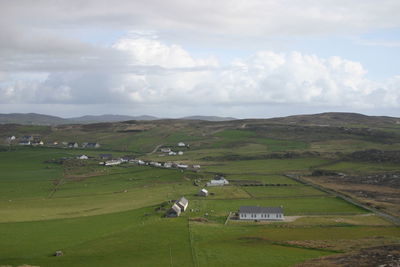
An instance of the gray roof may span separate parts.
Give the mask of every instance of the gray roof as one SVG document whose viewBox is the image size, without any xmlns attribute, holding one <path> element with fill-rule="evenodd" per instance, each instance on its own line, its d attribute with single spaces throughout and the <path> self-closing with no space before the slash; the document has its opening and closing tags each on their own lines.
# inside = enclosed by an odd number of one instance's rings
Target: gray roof
<svg viewBox="0 0 400 267">
<path fill-rule="evenodd" d="M 171 207 L 171 211 L 173 211 L 179 215 L 181 212 L 181 211 L 180 207 L 175 204 Z"/>
<path fill-rule="evenodd" d="M 177 202 L 177 203 L 181 203 L 183 205 L 187 205 L 188 203 L 188 201 L 185 197 L 181 197 Z"/>
<path fill-rule="evenodd" d="M 241 206 L 239 209 L 239 213 L 277 213 L 283 213 L 283 208 L 281 207 L 268 207 L 250 206 Z"/>
</svg>

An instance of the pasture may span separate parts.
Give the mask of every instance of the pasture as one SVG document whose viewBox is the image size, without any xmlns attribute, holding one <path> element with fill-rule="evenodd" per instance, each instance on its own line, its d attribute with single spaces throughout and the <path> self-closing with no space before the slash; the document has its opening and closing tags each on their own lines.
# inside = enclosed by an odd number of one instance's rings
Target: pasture
<svg viewBox="0 0 400 267">
<path fill-rule="evenodd" d="M 54 131 L 47 127 L 25 127 L 20 130 L 27 134 L 34 130 L 52 140 L 70 140 L 73 133 L 77 141 L 98 140 L 105 145 L 99 150 L 34 147 L 8 147 L 0 152 L 0 265 L 74 266 L 289 266 L 313 258 L 338 253 L 347 249 L 351 240 L 355 245 L 400 242 L 399 228 L 367 211 L 336 197 L 286 177 L 287 173 L 307 174 L 320 166 L 328 170 L 365 172 L 399 170 L 398 166 L 391 164 L 369 164 L 357 162 L 338 162 L 330 155 L 307 154 L 289 158 L 259 158 L 270 153 L 296 152 L 301 153 L 314 149 L 341 151 L 336 146 L 348 146 L 347 141 L 320 141 L 324 133 L 312 137 L 318 141 L 310 142 L 306 132 L 293 136 L 292 128 L 283 129 L 279 139 L 267 129 L 227 129 L 211 124 L 206 127 L 174 125 L 176 128 L 167 124 L 161 126 L 148 122 L 140 127 L 134 124 L 126 126 L 105 125 L 77 126 L 64 126 Z M 128 154 L 140 159 L 195 164 L 202 164 L 199 171 L 158 168 L 127 163 L 112 167 L 100 166 L 98 156 L 102 153 L 111 153 L 117 158 Z M 241 222 L 227 217 L 236 213 L 240 206 L 283 206 L 284 214 L 292 219 L 282 222 Z M 172 157 L 162 156 L 160 152 L 150 153 L 159 145 L 174 147 L 181 141 L 191 143 L 182 156 Z M 164 218 L 166 210 L 182 195 L 189 200 L 189 208 L 179 218 Z M 207 188 L 211 195 L 202 198 L 196 194 L 215 174 L 222 174 L 231 182 L 229 186 Z M 375 145 L 372 141 L 355 141 L 354 147 Z M 71 159 L 83 153 L 94 158 L 86 161 Z M 65 255 L 58 257 L 52 256 L 56 250 L 62 250 Z M 61 158 L 71 158 L 63 163 L 53 161 Z"/>
</svg>

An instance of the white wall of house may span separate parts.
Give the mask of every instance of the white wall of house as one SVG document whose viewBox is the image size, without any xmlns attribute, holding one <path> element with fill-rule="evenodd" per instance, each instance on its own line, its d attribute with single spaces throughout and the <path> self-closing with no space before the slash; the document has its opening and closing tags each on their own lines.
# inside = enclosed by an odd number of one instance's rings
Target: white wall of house
<svg viewBox="0 0 400 267">
<path fill-rule="evenodd" d="M 239 213 L 239 219 L 242 220 L 284 220 L 284 215 L 280 213 L 277 214 L 273 213 Z"/>
</svg>

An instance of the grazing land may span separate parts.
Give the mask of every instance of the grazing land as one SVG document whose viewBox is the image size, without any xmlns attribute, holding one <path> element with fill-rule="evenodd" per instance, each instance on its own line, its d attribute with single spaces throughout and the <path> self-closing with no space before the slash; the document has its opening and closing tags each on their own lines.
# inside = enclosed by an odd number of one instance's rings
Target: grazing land
<svg viewBox="0 0 400 267">
<path fill-rule="evenodd" d="M 13 124 L 0 125 L 0 137 L 4 140 L 0 150 L 0 266 L 165 266 L 321 266 L 343 262 L 352 262 L 360 255 L 370 255 L 377 250 L 384 259 L 383 248 L 396 248 L 400 241 L 400 229 L 398 225 L 379 216 L 370 210 L 354 205 L 330 192 L 316 188 L 313 184 L 339 192 L 362 204 L 399 218 L 400 166 L 396 160 L 400 146 L 400 129 L 396 118 L 365 117 L 357 114 L 321 114 L 265 120 L 242 120 L 215 122 L 179 120 L 134 121 L 80 125 L 40 126 L 25 126 Z M 286 221 L 238 221 L 235 216 L 240 206 L 283 206 Z M 166 218 L 165 214 L 175 200 L 184 195 L 189 201 L 188 209 L 176 218 Z M 45 145 L 23 146 L 6 138 L 13 135 L 18 137 L 28 135 L 39 136 Z M 206 197 L 196 195 L 214 176 L 224 176 L 229 182 L 227 186 L 206 187 L 210 194 Z M 95 149 L 69 148 L 62 142 L 98 142 L 102 147 Z M 126 162 L 113 166 L 100 165 L 100 154 L 111 154 L 114 159 L 127 158 Z M 177 163 L 182 167 L 160 167 L 151 163 Z M 171 155 L 160 151 L 163 147 L 183 154 Z M 300 176 L 306 183 L 290 178 L 290 174 Z M 89 159 L 76 159 L 84 153 Z M 54 256 L 55 251 L 62 251 L 62 256 Z M 134 159 L 149 163 L 141 165 Z"/>
</svg>

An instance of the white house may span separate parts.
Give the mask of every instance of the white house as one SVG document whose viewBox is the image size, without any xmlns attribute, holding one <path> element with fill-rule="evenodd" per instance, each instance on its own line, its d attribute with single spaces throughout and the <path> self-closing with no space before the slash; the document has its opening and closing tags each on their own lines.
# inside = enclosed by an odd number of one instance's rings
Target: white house
<svg viewBox="0 0 400 267">
<path fill-rule="evenodd" d="M 204 196 L 204 197 L 208 196 L 209 192 L 208 194 L 208 190 L 207 190 L 203 188 L 203 189 L 200 190 L 198 194 L 200 196 Z"/>
<path fill-rule="evenodd" d="M 26 145 L 24 146 L 28 145 L 31 145 L 31 142 L 28 140 L 23 140 L 19 142 L 19 145 Z"/>
<path fill-rule="evenodd" d="M 166 215 L 168 217 L 176 217 L 180 216 L 181 213 L 181 209 L 177 204 L 176 202 L 175 205 L 174 203 L 170 210 L 169 209 Z"/>
<path fill-rule="evenodd" d="M 178 155 L 183 155 L 184 154 L 181 150 L 180 152 L 179 150 Z"/>
<path fill-rule="evenodd" d="M 207 183 L 207 186 L 221 186 L 228 185 L 229 183 L 229 181 L 222 177 L 218 178 L 220 179 L 214 179 Z"/>
<path fill-rule="evenodd" d="M 171 156 L 177 155 L 177 153 L 172 151 L 171 151 L 167 154 Z"/>
<path fill-rule="evenodd" d="M 239 213 L 239 219 L 242 220 L 263 220 L 268 221 L 266 220 L 277 221 L 283 221 L 284 219 L 283 208 L 281 207 L 269 207 L 249 206 L 241 206 L 238 213 Z"/>
<path fill-rule="evenodd" d="M 67 148 L 78 148 L 79 147 L 78 143 L 74 142 L 69 142 L 67 146 L 69 147 Z"/>
<path fill-rule="evenodd" d="M 89 159 L 88 158 L 88 156 L 84 155 L 81 155 L 76 158 L 83 160 Z"/>
<path fill-rule="evenodd" d="M 188 165 L 184 164 L 177 164 L 177 167 L 183 169 L 187 169 L 188 167 Z"/>
<path fill-rule="evenodd" d="M 119 160 L 110 160 L 105 162 L 105 166 L 112 166 L 121 164 L 121 161 Z"/>
<path fill-rule="evenodd" d="M 181 197 L 176 203 L 181 209 L 181 210 L 183 213 L 186 209 L 188 205 L 188 201 L 185 197 Z"/>
<path fill-rule="evenodd" d="M 187 145 L 185 143 L 181 142 L 180 142 L 176 145 L 180 147 L 184 147 Z"/>
<path fill-rule="evenodd" d="M 171 152 L 171 148 L 161 148 L 161 152 L 166 153 L 167 153 Z"/>
<path fill-rule="evenodd" d="M 170 162 L 166 162 L 162 165 L 166 168 L 171 168 L 172 167 L 172 163 Z"/>
<path fill-rule="evenodd" d="M 194 170 L 195 169 L 198 169 L 202 166 L 198 165 L 193 165 Z"/>
</svg>

